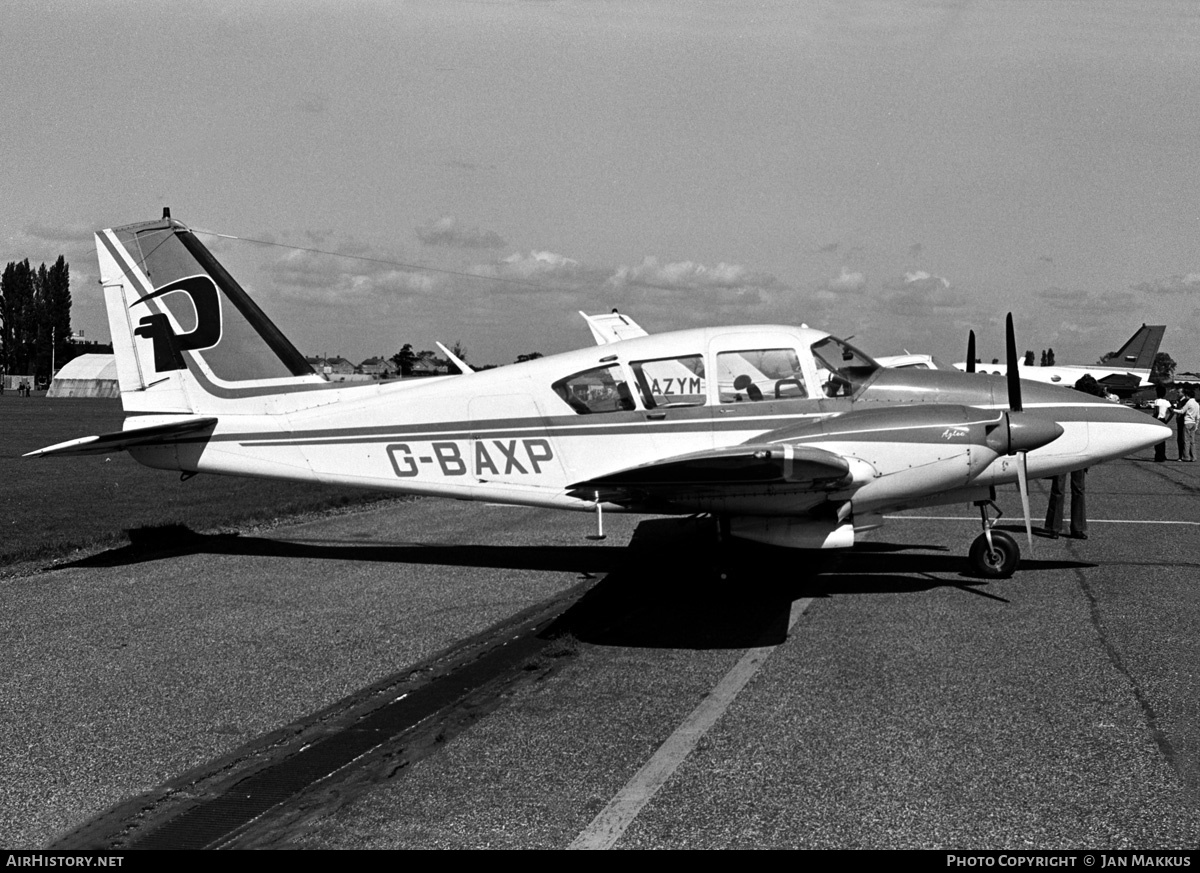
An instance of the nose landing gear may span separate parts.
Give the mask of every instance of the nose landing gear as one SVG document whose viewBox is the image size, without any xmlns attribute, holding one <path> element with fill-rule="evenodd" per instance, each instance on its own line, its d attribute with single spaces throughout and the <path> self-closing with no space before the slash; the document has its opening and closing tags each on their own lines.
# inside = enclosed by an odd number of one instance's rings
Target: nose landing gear
<svg viewBox="0 0 1200 873">
<path fill-rule="evenodd" d="M 1015 572 L 1020 560 L 1020 551 L 1015 539 L 1005 532 L 994 529 L 995 523 L 1003 513 L 991 499 L 975 502 L 981 513 L 983 532 L 973 541 L 969 554 L 970 565 L 975 572 L 986 578 L 1008 578 Z M 997 512 L 995 519 L 989 519 L 987 510 L 989 506 Z"/>
</svg>

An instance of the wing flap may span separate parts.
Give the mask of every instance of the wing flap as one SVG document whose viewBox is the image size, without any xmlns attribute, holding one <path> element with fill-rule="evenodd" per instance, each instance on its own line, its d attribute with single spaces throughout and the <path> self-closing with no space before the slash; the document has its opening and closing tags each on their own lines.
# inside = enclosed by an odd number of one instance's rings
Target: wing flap
<svg viewBox="0 0 1200 873">
<path fill-rule="evenodd" d="M 124 450 L 132 447 L 165 443 L 181 436 L 194 433 L 215 425 L 218 419 L 214 417 L 192 419 L 80 438 L 50 446 L 22 455 L 26 457 L 77 456 L 101 454 Z"/>
<path fill-rule="evenodd" d="M 568 492 L 590 500 L 597 491 L 603 495 L 634 494 L 664 496 L 703 492 L 708 493 L 772 486 L 789 486 L 798 490 L 823 490 L 844 484 L 849 474 L 849 464 L 841 455 L 821 449 L 780 444 L 746 444 L 671 458 L 619 471 L 574 484 Z"/>
</svg>

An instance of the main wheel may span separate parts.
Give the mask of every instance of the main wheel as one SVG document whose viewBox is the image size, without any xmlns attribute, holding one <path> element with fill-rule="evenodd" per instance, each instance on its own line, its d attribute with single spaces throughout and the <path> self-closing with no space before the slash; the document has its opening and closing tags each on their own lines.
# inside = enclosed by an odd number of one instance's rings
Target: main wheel
<svg viewBox="0 0 1200 873">
<path fill-rule="evenodd" d="M 969 555 L 971 566 L 979 575 L 989 578 L 1006 578 L 1012 575 L 1019 563 L 1020 557 L 1019 547 L 1014 539 L 1005 532 L 993 530 L 991 534 L 992 544 L 990 548 L 986 534 L 980 534 L 972 544 Z"/>
</svg>

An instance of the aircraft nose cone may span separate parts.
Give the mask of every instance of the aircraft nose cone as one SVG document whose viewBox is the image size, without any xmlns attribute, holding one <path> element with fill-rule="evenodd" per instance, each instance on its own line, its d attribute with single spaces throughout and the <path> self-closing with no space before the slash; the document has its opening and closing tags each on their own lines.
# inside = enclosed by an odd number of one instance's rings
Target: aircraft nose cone
<svg viewBox="0 0 1200 873">
<path fill-rule="evenodd" d="M 1102 459 L 1125 457 L 1134 452 L 1148 448 L 1170 437 L 1174 433 L 1172 429 L 1158 422 L 1142 411 L 1120 406 L 1113 408 L 1101 408 L 1102 417 L 1091 417 L 1088 422 L 1088 450 L 1095 453 Z"/>
</svg>

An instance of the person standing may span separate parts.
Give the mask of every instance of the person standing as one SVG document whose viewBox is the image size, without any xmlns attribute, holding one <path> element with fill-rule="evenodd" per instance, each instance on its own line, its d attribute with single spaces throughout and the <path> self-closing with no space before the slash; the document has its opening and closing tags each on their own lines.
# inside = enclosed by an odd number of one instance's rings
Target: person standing
<svg viewBox="0 0 1200 873">
<path fill-rule="evenodd" d="M 1172 414 L 1175 419 L 1176 427 L 1177 459 L 1181 459 L 1184 454 L 1184 434 L 1183 419 L 1175 413 L 1175 407 L 1181 406 L 1185 403 L 1186 399 L 1183 392 L 1183 386 L 1177 386 L 1168 394 L 1168 398 L 1171 402 L 1172 408 Z"/>
<path fill-rule="evenodd" d="M 1070 472 L 1071 482 L 1071 511 L 1070 534 L 1073 538 L 1087 540 L 1086 499 L 1085 495 L 1087 468 Z M 1048 538 L 1055 539 L 1060 535 L 1063 523 L 1065 496 L 1066 474 L 1053 476 L 1044 529 Z M 1099 397 L 1105 397 L 1107 392 L 1090 374 L 1085 374 L 1073 386 L 1075 390 Z"/>
<path fill-rule="evenodd" d="M 1070 534 L 1073 539 L 1087 540 L 1086 500 L 1085 493 L 1087 468 L 1070 472 L 1070 493 L 1071 497 Z M 1064 513 L 1066 474 L 1053 477 L 1046 515 L 1045 527 L 1046 535 L 1052 539 L 1058 539 L 1063 526 Z"/>
<path fill-rule="evenodd" d="M 1181 435 L 1179 460 L 1185 462 L 1194 462 L 1195 439 L 1198 426 L 1200 422 L 1200 404 L 1195 397 L 1196 389 L 1190 386 L 1185 386 L 1182 390 L 1183 398 L 1179 406 L 1175 407 L 1174 412 L 1179 418 L 1179 426 Z"/>
<path fill-rule="evenodd" d="M 1166 386 L 1159 382 L 1155 387 L 1156 398 L 1152 405 L 1154 418 L 1166 426 L 1173 414 L 1171 402 L 1166 399 Z M 1166 439 L 1155 446 L 1155 455 L 1154 460 L 1157 464 L 1166 461 Z"/>
</svg>

